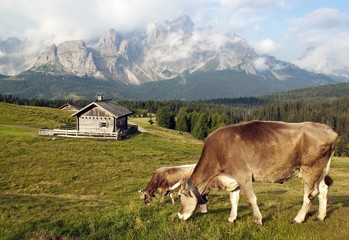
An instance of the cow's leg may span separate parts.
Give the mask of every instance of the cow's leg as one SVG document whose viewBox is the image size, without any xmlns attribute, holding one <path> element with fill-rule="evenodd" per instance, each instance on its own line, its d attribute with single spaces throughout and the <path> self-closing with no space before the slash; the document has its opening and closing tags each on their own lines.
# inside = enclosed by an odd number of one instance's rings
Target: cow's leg
<svg viewBox="0 0 349 240">
<path fill-rule="evenodd" d="M 245 181 L 245 183 L 243 184 L 239 184 L 240 187 L 244 192 L 248 203 L 251 207 L 252 208 L 255 220 L 255 223 L 259 225 L 262 225 L 262 216 L 260 212 L 259 208 L 257 204 L 257 198 L 254 192 L 252 182 L 250 179 L 249 181 Z M 252 177 L 251 178 L 252 180 Z"/>
<path fill-rule="evenodd" d="M 327 198 L 328 186 L 326 186 L 325 177 L 329 172 L 329 168 L 332 152 L 327 152 L 331 157 L 325 156 L 328 154 L 323 154 L 323 157 L 317 160 L 315 164 L 310 168 L 305 169 L 303 174 L 304 187 L 304 191 L 303 204 L 301 209 L 295 218 L 292 223 L 299 223 L 303 222 L 313 200 L 320 191 L 322 196 L 319 196 L 319 212 L 318 219 L 323 220 L 326 214 Z M 324 164 L 328 164 L 325 173 L 323 173 Z"/>
<path fill-rule="evenodd" d="M 309 186 L 305 181 L 304 185 L 304 189 L 303 204 L 300 211 L 299 211 L 297 215 L 292 222 L 293 224 L 302 223 L 305 219 L 305 217 L 309 209 L 317 191 L 313 191 L 313 187 L 309 187 Z"/>
<path fill-rule="evenodd" d="M 332 183 L 332 179 L 328 176 L 326 175 L 329 173 L 330 167 L 331 159 L 333 156 L 333 151 L 330 158 L 329 158 L 325 172 L 321 177 L 321 178 L 319 181 L 319 193 L 320 193 L 318 197 L 319 199 L 319 213 L 317 217 L 318 220 L 323 221 L 324 221 L 325 217 L 326 217 L 327 205 L 327 199 L 328 189 L 329 187 Z"/>
<path fill-rule="evenodd" d="M 173 194 L 173 193 L 172 191 L 169 195 L 171 199 L 172 205 L 174 205 L 175 204 Z"/>
<path fill-rule="evenodd" d="M 319 199 L 319 213 L 317 217 L 318 220 L 324 221 L 325 217 L 326 217 L 327 201 L 328 186 L 325 182 L 325 180 L 324 178 L 320 181 L 319 186 L 319 193 L 320 193 L 318 197 Z"/>
<path fill-rule="evenodd" d="M 313 169 L 308 171 L 312 174 L 303 176 L 304 185 L 304 189 L 303 204 L 301 209 L 298 213 L 294 220 L 291 222 L 295 224 L 304 222 L 305 218 L 306 215 L 314 199 L 319 192 L 319 183 L 322 179 L 322 168 L 318 168 L 317 172 Z"/>
<path fill-rule="evenodd" d="M 235 190 L 230 192 L 230 198 L 231 206 L 232 206 L 230 215 L 228 219 L 229 222 L 235 222 L 235 221 L 237 217 L 238 204 L 240 195 L 240 188 L 238 188 Z"/>
</svg>

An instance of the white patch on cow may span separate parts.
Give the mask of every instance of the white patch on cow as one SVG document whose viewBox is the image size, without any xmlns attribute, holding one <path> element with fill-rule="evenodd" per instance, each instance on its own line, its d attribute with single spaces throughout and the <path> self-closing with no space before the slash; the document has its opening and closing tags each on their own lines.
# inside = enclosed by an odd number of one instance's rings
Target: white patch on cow
<svg viewBox="0 0 349 240">
<path fill-rule="evenodd" d="M 235 179 L 224 175 L 217 176 L 221 182 L 226 188 L 226 190 L 230 192 L 231 211 L 228 220 L 230 222 L 235 222 L 236 218 L 237 218 L 238 204 L 240 196 L 240 189 L 238 188 L 239 186 Z"/>
<path fill-rule="evenodd" d="M 178 216 L 180 220 L 184 220 L 184 221 L 188 219 L 192 214 L 193 213 L 186 213 L 182 214 L 178 212 Z"/>
<path fill-rule="evenodd" d="M 238 186 L 238 185 L 235 179 L 232 178 L 225 175 L 219 175 L 218 177 L 219 179 L 226 188 L 226 190 L 231 192 L 231 191 L 235 190 Z"/>
<path fill-rule="evenodd" d="M 157 171 L 164 169 L 177 168 L 191 168 L 195 169 L 193 168 L 197 165 L 195 164 L 186 164 L 184 165 L 176 166 L 166 167 L 162 167 L 156 170 Z"/>
<path fill-rule="evenodd" d="M 319 191 L 320 193 L 318 197 L 319 199 L 319 213 L 317 218 L 323 222 L 326 216 L 327 200 L 328 187 L 325 183 L 324 179 L 320 182 L 319 187 Z"/>
<path fill-rule="evenodd" d="M 177 167 L 193 167 L 197 165 L 195 164 L 188 164 L 179 166 Z"/>
<path fill-rule="evenodd" d="M 240 196 L 240 189 L 238 189 L 231 192 L 230 193 L 230 201 L 232 206 L 230 215 L 228 219 L 229 222 L 235 222 L 236 218 L 237 218 L 238 204 Z"/>
<path fill-rule="evenodd" d="M 174 190 L 180 186 L 180 181 L 178 182 L 171 187 L 170 186 L 169 191 L 173 191 Z"/>
</svg>

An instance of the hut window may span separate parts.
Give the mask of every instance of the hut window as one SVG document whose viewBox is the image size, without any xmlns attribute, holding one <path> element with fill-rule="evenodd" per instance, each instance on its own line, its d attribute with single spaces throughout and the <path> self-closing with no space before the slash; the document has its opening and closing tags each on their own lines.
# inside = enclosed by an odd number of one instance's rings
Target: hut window
<svg viewBox="0 0 349 240">
<path fill-rule="evenodd" d="M 106 122 L 100 122 L 99 126 L 100 124 L 100 128 L 107 128 L 108 127 L 108 123 Z"/>
</svg>

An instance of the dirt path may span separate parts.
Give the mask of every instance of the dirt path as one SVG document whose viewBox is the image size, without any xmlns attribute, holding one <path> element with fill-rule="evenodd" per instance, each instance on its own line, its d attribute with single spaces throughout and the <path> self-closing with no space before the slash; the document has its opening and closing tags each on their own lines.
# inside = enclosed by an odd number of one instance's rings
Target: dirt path
<svg viewBox="0 0 349 240">
<path fill-rule="evenodd" d="M 135 123 L 128 121 L 129 123 L 133 125 L 137 125 L 138 127 L 138 131 L 141 132 L 145 133 L 149 133 L 149 131 L 148 131 L 139 125 Z"/>
</svg>

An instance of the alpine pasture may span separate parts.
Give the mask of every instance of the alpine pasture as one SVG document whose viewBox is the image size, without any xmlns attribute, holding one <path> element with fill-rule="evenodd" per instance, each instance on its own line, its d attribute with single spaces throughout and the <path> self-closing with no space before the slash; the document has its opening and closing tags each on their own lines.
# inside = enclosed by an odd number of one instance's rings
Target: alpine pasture
<svg viewBox="0 0 349 240">
<path fill-rule="evenodd" d="M 0 239 L 231 239 L 349 239 L 349 158 L 333 158 L 330 174 L 334 181 L 329 191 L 328 218 L 323 222 L 315 222 L 319 202 L 315 200 L 305 223 L 295 225 L 289 224 L 301 207 L 303 188 L 299 179 L 295 179 L 283 184 L 254 184 L 261 212 L 264 217 L 264 226 L 254 225 L 252 211 L 242 195 L 239 205 L 237 223 L 227 222 L 230 210 L 229 194 L 225 191 L 212 191 L 208 198 L 208 213 L 204 214 L 197 212 L 187 221 L 182 221 L 177 218 L 178 204 L 172 205 L 169 197 L 154 200 L 152 206 L 145 206 L 138 191 L 146 186 L 153 173 L 158 167 L 197 163 L 204 142 L 195 139 L 189 134 L 165 129 L 148 123 L 148 119 L 135 118 L 130 120 L 145 128 L 150 133 L 141 133 L 120 141 L 108 140 L 38 137 L 38 129 L 43 127 L 54 128 L 73 121 L 70 117 L 70 113 L 48 108 L 19 106 L 0 102 Z"/>
</svg>

